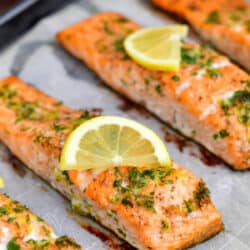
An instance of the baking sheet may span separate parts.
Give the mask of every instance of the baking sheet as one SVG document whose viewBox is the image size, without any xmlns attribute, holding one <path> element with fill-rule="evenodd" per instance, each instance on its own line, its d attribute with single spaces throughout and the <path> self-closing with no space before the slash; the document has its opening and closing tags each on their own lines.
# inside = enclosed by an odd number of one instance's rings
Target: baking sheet
<svg viewBox="0 0 250 250">
<path fill-rule="evenodd" d="M 40 0 L 24 0 L 22 1 L 10 1 L 10 2 L 6 4 L 7 9 L 0 10 L 0 26 L 4 24 L 12 19 L 21 13 L 26 10 L 34 4 Z"/>
<path fill-rule="evenodd" d="M 145 26 L 157 26 L 174 22 L 162 12 L 151 6 L 148 0 L 87 0 L 85 1 L 75 1 L 62 10 L 38 23 L 33 29 L 22 37 L 14 44 L 0 54 L 0 78 L 5 77 L 10 74 L 16 74 L 21 78 L 47 93 L 61 100 L 67 105 L 74 108 L 103 109 L 103 114 L 118 115 L 134 119 L 152 128 L 164 139 L 167 133 L 167 145 L 172 158 L 176 162 L 190 169 L 198 176 L 203 178 L 207 183 L 212 193 L 212 198 L 218 209 L 222 214 L 225 225 L 225 231 L 205 242 L 194 247 L 195 250 L 243 250 L 250 249 L 250 171 L 236 172 L 221 163 L 215 164 L 214 159 L 204 154 L 203 150 L 194 144 L 185 142 L 182 138 L 168 135 L 169 128 L 157 119 L 131 104 L 108 88 L 89 70 L 79 62 L 66 53 L 54 40 L 54 35 L 61 29 L 79 20 L 92 15 L 100 11 L 118 11 L 124 14 Z M 107 246 L 107 239 L 101 237 L 105 242 L 81 227 L 69 211 L 70 207 L 69 202 L 26 168 L 20 165 L 8 152 L 2 144 L 0 150 L 0 174 L 6 181 L 6 187 L 4 191 L 12 197 L 24 203 L 40 216 L 53 225 L 57 234 L 67 234 L 74 237 L 87 250 L 111 249 Z M 85 218 L 84 222 L 96 227 L 96 224 Z M 192 33 L 192 38 L 197 39 Z"/>
</svg>

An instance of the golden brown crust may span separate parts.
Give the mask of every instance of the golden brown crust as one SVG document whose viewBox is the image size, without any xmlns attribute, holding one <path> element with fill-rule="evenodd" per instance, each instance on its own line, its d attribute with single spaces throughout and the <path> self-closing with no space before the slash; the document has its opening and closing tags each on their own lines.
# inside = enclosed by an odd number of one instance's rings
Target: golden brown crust
<svg viewBox="0 0 250 250">
<path fill-rule="evenodd" d="M 153 3 L 159 7 L 171 13 L 176 14 L 190 23 L 193 28 L 206 40 L 214 44 L 217 48 L 247 69 L 250 70 L 250 35 L 248 25 L 248 14 L 250 10 L 250 6 L 245 0 L 235 1 L 230 1 L 224 0 L 216 1 L 214 0 L 210 1 L 190 0 L 186 1 L 182 0 L 175 1 L 167 0 L 152 0 Z"/>
<path fill-rule="evenodd" d="M 70 238 L 65 236 L 61 237 L 56 237 L 51 227 L 44 221 L 39 217 L 35 215 L 28 209 L 24 206 L 18 202 L 12 200 L 4 194 L 0 194 L 0 246 L 3 250 L 5 246 L 7 250 L 8 249 L 22 249 L 29 250 L 36 249 L 38 250 L 43 249 L 42 246 L 46 245 L 49 250 L 74 250 L 79 250 L 82 248 L 76 244 L 74 240 Z"/>
<path fill-rule="evenodd" d="M 238 116 L 239 112 L 237 105 L 233 106 L 230 98 L 237 95 L 237 91 L 249 92 L 245 88 L 245 83 L 250 79 L 248 74 L 240 69 L 226 58 L 213 51 L 196 44 L 185 44 L 183 48 L 187 56 L 182 64 L 180 71 L 176 73 L 168 72 L 157 72 L 148 70 L 140 66 L 128 58 L 122 49 L 122 39 L 131 32 L 140 28 L 137 24 L 129 20 L 121 22 L 115 21 L 124 18 L 117 13 L 103 13 L 96 16 L 80 22 L 65 29 L 57 34 L 57 39 L 62 46 L 73 55 L 82 60 L 93 70 L 110 86 L 130 99 L 144 106 L 187 136 L 197 140 L 212 152 L 223 159 L 235 169 L 246 169 L 250 167 L 250 148 L 248 140 L 247 124 L 241 123 L 242 117 Z M 223 105 L 228 102 L 227 107 L 227 111 Z M 189 57 L 191 54 L 191 62 Z"/>
<path fill-rule="evenodd" d="M 59 154 L 52 153 L 58 142 L 67 136 L 71 130 L 64 129 L 59 131 L 52 126 L 50 120 L 44 120 L 43 102 L 52 103 L 46 106 L 46 111 L 57 110 L 59 113 L 56 121 L 66 127 L 71 127 L 79 112 L 69 110 L 65 107 L 55 107 L 56 101 L 28 86 L 17 78 L 8 78 L 0 81 L 0 89 L 8 83 L 9 88 L 0 93 L 0 117 L 5 117 L 0 120 L 0 138 L 11 150 L 17 156 L 30 168 L 73 201 L 74 206 L 82 212 L 89 214 L 102 224 L 112 230 L 132 245 L 142 250 L 147 249 L 163 250 L 168 249 L 182 249 L 197 243 L 219 232 L 223 227 L 222 219 L 209 197 L 209 192 L 204 183 L 189 171 L 173 163 L 173 169 L 159 168 L 153 169 L 124 167 L 117 169 L 108 169 L 97 175 L 92 171 L 76 171 L 61 172 L 58 168 Z M 5 96 L 16 102 L 15 108 L 28 99 L 25 95 L 24 89 L 28 90 L 39 105 L 39 110 L 36 106 L 39 116 L 26 116 L 21 120 L 16 120 L 20 111 L 6 103 Z M 41 132 L 39 136 L 54 138 L 47 143 L 40 140 L 34 140 L 37 136 L 37 128 Z M 65 121 L 65 112 L 70 116 Z M 123 183 L 128 183 L 124 188 Z M 59 153 L 61 149 L 57 148 Z"/>
</svg>

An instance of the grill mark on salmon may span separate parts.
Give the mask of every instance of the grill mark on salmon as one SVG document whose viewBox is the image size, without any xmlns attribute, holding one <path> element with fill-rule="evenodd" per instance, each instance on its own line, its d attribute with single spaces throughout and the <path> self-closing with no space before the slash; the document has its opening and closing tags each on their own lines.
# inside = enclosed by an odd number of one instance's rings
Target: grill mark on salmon
<svg viewBox="0 0 250 250">
<path fill-rule="evenodd" d="M 57 40 L 65 49 L 85 63 L 108 85 L 121 94 L 133 101 L 142 105 L 161 119 L 166 122 L 186 136 L 195 140 L 236 169 L 250 169 L 250 134 L 249 130 L 250 118 L 249 112 L 250 102 L 250 78 L 248 74 L 233 64 L 225 57 L 208 48 L 198 44 L 184 42 L 181 49 L 182 61 L 180 69 L 177 73 L 152 71 L 141 67 L 127 56 L 123 48 L 123 41 L 126 36 L 141 27 L 135 23 L 118 14 L 112 13 L 104 13 L 72 25 L 57 34 Z"/>
<path fill-rule="evenodd" d="M 175 1 L 169 0 L 151 0 L 155 5 L 169 12 L 175 14 L 189 22 L 194 29 L 206 40 L 215 45 L 218 49 L 249 70 L 250 70 L 250 20 L 249 22 L 250 5 L 244 0 L 237 1 L 219 0 L 204 1 L 200 0 L 179 0 Z"/>
<path fill-rule="evenodd" d="M 120 237 L 135 247 L 142 250 L 150 249 L 154 250 L 183 249 L 200 242 L 212 236 L 222 230 L 223 226 L 222 219 L 209 197 L 209 191 L 205 185 L 204 181 L 198 178 L 188 170 L 173 163 L 171 169 L 158 167 L 153 169 L 145 167 L 140 168 L 128 167 L 113 168 L 99 172 L 90 170 L 86 171 L 71 170 L 63 172 L 59 170 L 59 158 L 64 141 L 70 132 L 78 123 L 90 118 L 93 114 L 79 112 L 58 104 L 58 102 L 14 77 L 9 77 L 0 81 L 0 138 L 18 158 L 22 160 L 26 165 L 71 200 L 74 209 L 83 214 L 91 216 L 100 223 L 114 232 Z"/>
<path fill-rule="evenodd" d="M 50 226 L 44 221 L 39 217 L 35 215 L 24 206 L 18 202 L 12 200 L 6 195 L 0 193 L 0 249 L 23 249 L 27 250 L 38 249 L 44 249 L 44 245 L 49 250 L 71 250 L 76 249 L 80 250 L 82 248 L 78 245 L 77 245 L 73 239 L 65 236 L 59 237 L 55 235 L 51 226 Z"/>
</svg>

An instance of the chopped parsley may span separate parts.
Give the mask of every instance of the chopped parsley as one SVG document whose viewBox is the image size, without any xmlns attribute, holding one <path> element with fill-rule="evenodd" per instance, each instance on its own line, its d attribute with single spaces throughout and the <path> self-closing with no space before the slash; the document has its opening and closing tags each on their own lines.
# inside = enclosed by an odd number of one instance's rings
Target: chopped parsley
<svg viewBox="0 0 250 250">
<path fill-rule="evenodd" d="M 55 103 L 55 106 L 62 106 L 63 104 L 63 102 L 61 101 L 59 101 Z"/>
<path fill-rule="evenodd" d="M 7 209 L 4 207 L 0 207 L 0 218 L 2 215 L 6 215 L 7 213 Z"/>
<path fill-rule="evenodd" d="M 206 19 L 206 23 L 211 23 L 215 24 L 216 23 L 220 23 L 220 16 L 219 12 L 215 10 L 215 11 L 210 12 L 207 17 Z"/>
<path fill-rule="evenodd" d="M 1 87 L 0 88 L 0 98 L 5 101 L 8 100 L 9 100 L 16 96 L 17 95 L 17 91 L 14 89 L 10 88 L 9 84 L 6 84 Z"/>
<path fill-rule="evenodd" d="M 42 146 L 51 146 L 49 147 L 53 148 L 53 145 L 51 143 L 52 137 L 50 136 L 43 135 L 41 131 L 37 132 L 37 135 L 34 137 L 33 142 L 38 143 Z"/>
<path fill-rule="evenodd" d="M 212 67 L 207 67 L 206 71 L 208 75 L 211 79 L 215 79 L 221 76 L 222 76 L 222 74 L 219 69 Z"/>
<path fill-rule="evenodd" d="M 160 84 L 157 84 L 155 87 L 156 92 L 160 94 L 162 93 L 162 89 Z"/>
<path fill-rule="evenodd" d="M 248 80 L 241 80 L 240 82 L 245 85 L 245 87 L 250 89 L 250 80 L 246 79 Z"/>
<path fill-rule="evenodd" d="M 229 136 L 229 132 L 225 129 L 221 129 L 219 132 L 214 134 L 213 137 L 215 140 L 219 139 L 220 138 L 224 138 Z"/>
<path fill-rule="evenodd" d="M 15 221 L 16 219 L 16 217 L 9 217 L 8 220 L 9 223 L 11 223 Z"/>
<path fill-rule="evenodd" d="M 124 39 L 126 38 L 123 37 L 121 38 L 117 38 L 119 39 L 115 40 L 113 46 L 114 44 L 114 47 L 115 51 L 119 51 L 125 53 L 124 46 L 123 47 Z"/>
<path fill-rule="evenodd" d="M 29 247 L 33 247 L 30 249 L 35 249 L 33 250 L 40 249 L 49 249 L 51 248 L 49 247 L 54 245 L 60 248 L 66 248 L 71 247 L 80 249 L 80 247 L 73 239 L 66 236 L 62 236 L 54 240 L 49 238 L 50 239 L 35 240 L 31 239 L 25 242 L 27 243 Z"/>
<path fill-rule="evenodd" d="M 222 75 L 221 71 L 217 68 L 214 67 L 213 62 L 213 56 L 208 49 L 207 53 L 206 53 L 203 47 L 199 46 L 200 47 L 190 47 L 192 48 L 186 47 L 182 47 L 181 52 L 181 61 L 183 65 L 195 65 L 195 64 L 199 65 L 199 68 L 204 70 L 206 73 L 206 75 L 212 79 L 215 79 L 221 76 L 223 76 Z M 193 75 L 197 75 L 198 71 L 194 71 L 196 72 L 193 72 Z"/>
<path fill-rule="evenodd" d="M 238 90 L 240 91 L 236 91 L 229 101 L 232 107 L 235 107 L 238 111 L 237 113 L 238 119 L 241 123 L 245 125 L 249 125 L 250 117 L 250 91 L 248 90 Z"/>
<path fill-rule="evenodd" d="M 170 78 L 173 80 L 177 82 L 180 81 L 180 77 L 176 75 L 174 75 Z"/>
<path fill-rule="evenodd" d="M 183 64 L 196 64 L 199 56 L 200 54 L 200 49 L 198 48 L 190 48 L 182 47 L 181 50 L 181 60 Z"/>
<path fill-rule="evenodd" d="M 221 109 L 225 112 L 224 113 L 226 116 L 229 115 L 229 105 L 226 101 L 222 100 L 220 103 L 220 105 Z"/>
<path fill-rule="evenodd" d="M 117 229 L 117 230 L 120 235 L 121 235 L 123 239 L 126 239 L 126 234 L 124 230 L 120 228 Z"/>
<path fill-rule="evenodd" d="M 62 124 L 53 124 L 52 127 L 52 129 L 56 131 L 57 132 L 61 131 L 66 129 L 66 126 Z"/>
<path fill-rule="evenodd" d="M 173 170 L 164 168 L 150 169 L 141 170 L 137 168 L 133 167 L 128 169 L 126 176 L 121 174 L 118 168 L 114 169 L 116 178 L 113 183 L 113 186 L 116 190 L 118 192 L 110 197 L 111 202 L 114 203 L 121 202 L 124 206 L 133 207 L 136 205 L 144 208 L 151 211 L 154 211 L 154 197 L 155 193 L 153 191 L 146 193 L 142 192 L 144 188 L 145 188 L 152 182 L 159 185 L 165 185 L 170 184 L 166 178 Z"/>
<path fill-rule="evenodd" d="M 114 22 L 121 23 L 125 23 L 129 22 L 128 18 L 124 17 L 120 17 L 116 19 L 115 18 Z"/>
<path fill-rule="evenodd" d="M 240 21 L 241 18 L 239 14 L 237 13 L 232 13 L 229 18 L 230 18 L 230 20 L 235 22 Z"/>
<path fill-rule="evenodd" d="M 145 85 L 149 85 L 150 84 L 150 80 L 147 78 L 145 78 L 144 81 Z"/>
<path fill-rule="evenodd" d="M 8 242 L 7 246 L 7 250 L 20 250 L 21 249 L 20 245 L 16 243 L 17 238 L 15 237 L 14 237 Z"/>
<path fill-rule="evenodd" d="M 115 34 L 114 31 L 113 31 L 110 29 L 108 21 L 105 20 L 103 23 L 103 30 L 104 30 L 106 34 L 110 35 L 114 35 Z"/>
<path fill-rule="evenodd" d="M 248 32 L 250 32 L 250 20 L 246 20 L 244 23 L 245 27 Z"/>
<path fill-rule="evenodd" d="M 206 73 L 211 79 L 215 79 L 221 76 L 222 76 L 222 75 L 221 71 L 217 68 L 216 69 L 213 65 L 213 61 L 212 58 L 207 58 L 209 59 L 204 58 L 205 60 L 200 63 L 200 67 L 204 69 L 205 69 Z"/>
<path fill-rule="evenodd" d="M 67 184 L 68 185 L 72 185 L 72 183 L 67 173 L 67 171 L 60 171 L 60 170 L 55 168 L 55 173 L 54 173 L 56 180 L 56 181 Z"/>
<path fill-rule="evenodd" d="M 16 122 L 19 122 L 23 120 L 32 120 L 37 121 L 58 119 L 58 113 L 55 111 L 46 109 L 46 108 L 40 106 L 38 102 L 29 102 L 22 99 L 16 94 L 18 94 L 16 90 L 12 88 L 7 84 L 6 84 L 0 87 L 0 97 L 4 102 L 7 108 L 8 108 L 16 113 Z"/>
<path fill-rule="evenodd" d="M 72 130 L 76 128 L 84 122 L 88 120 L 94 116 L 92 115 L 91 115 L 89 111 L 85 110 L 74 122 L 73 127 L 72 125 Z"/>
<path fill-rule="evenodd" d="M 203 205 L 208 203 L 209 201 L 210 203 L 210 192 L 208 188 L 206 186 L 203 180 L 200 180 L 197 185 L 193 193 L 193 196 L 189 198 L 184 200 L 182 205 L 171 206 L 167 208 L 167 211 L 171 211 L 173 208 L 175 212 L 179 212 L 181 214 L 185 213 L 187 216 L 190 212 L 191 213 L 202 207 Z"/>
<path fill-rule="evenodd" d="M 171 225 L 167 220 L 163 219 L 161 222 L 161 227 L 162 231 L 168 231 L 169 230 Z"/>
<path fill-rule="evenodd" d="M 24 211 L 28 209 L 24 206 L 20 204 L 18 204 L 14 209 L 13 207 L 14 212 L 18 213 L 22 213 Z"/>
<path fill-rule="evenodd" d="M 239 122 L 243 125 L 248 129 L 250 124 L 250 96 L 249 85 L 249 81 L 245 81 L 244 83 L 246 83 L 246 88 L 243 90 L 239 90 L 234 92 L 233 96 L 225 100 L 221 100 L 220 106 L 224 112 L 225 115 L 230 115 L 235 114 Z M 249 142 L 250 144 L 250 138 L 248 138 Z M 249 137 L 249 134 L 247 134 L 247 137 Z"/>
<path fill-rule="evenodd" d="M 189 200 L 184 200 L 185 208 L 186 212 L 189 213 L 190 213 L 196 210 L 196 206 L 194 201 L 191 199 L 187 199 Z"/>
<path fill-rule="evenodd" d="M 200 207 L 201 207 L 203 203 L 207 201 L 210 197 L 210 192 L 208 188 L 206 186 L 204 182 L 205 181 L 200 180 L 196 189 L 194 192 L 194 197 L 199 206 Z"/>
<path fill-rule="evenodd" d="M 37 111 L 38 105 L 37 103 L 18 102 L 9 102 L 7 106 L 11 109 L 15 111 L 17 116 L 16 120 L 17 122 L 23 120 L 36 120 L 40 119 L 37 117 L 39 116 Z"/>
<path fill-rule="evenodd" d="M 194 129 L 192 129 L 191 134 L 191 136 L 195 136 L 196 134 L 196 130 Z"/>
<path fill-rule="evenodd" d="M 56 245 L 60 247 L 68 247 L 70 246 L 80 248 L 80 247 L 75 241 L 75 240 L 66 236 L 62 236 L 58 238 L 57 238 L 55 242 L 55 246 Z"/>
</svg>

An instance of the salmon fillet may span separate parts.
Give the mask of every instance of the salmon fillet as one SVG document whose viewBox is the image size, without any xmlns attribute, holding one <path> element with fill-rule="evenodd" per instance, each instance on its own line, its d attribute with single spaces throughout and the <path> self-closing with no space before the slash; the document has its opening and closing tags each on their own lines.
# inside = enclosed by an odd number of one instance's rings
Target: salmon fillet
<svg viewBox="0 0 250 250">
<path fill-rule="evenodd" d="M 92 117 L 87 111 L 83 112 L 71 110 L 60 103 L 14 77 L 9 77 L 0 81 L 0 139 L 9 147 L 11 151 L 31 169 L 71 200 L 74 209 L 82 213 L 91 216 L 135 247 L 142 250 L 150 249 L 152 250 L 183 249 L 206 239 L 221 231 L 223 227 L 221 215 L 216 209 L 209 197 L 209 191 L 204 182 L 186 169 L 173 163 L 171 168 L 147 168 L 146 166 L 141 168 L 129 167 L 112 168 L 104 171 L 95 171 L 91 170 L 85 171 L 72 170 L 63 172 L 59 170 L 59 159 L 63 144 L 70 131 L 81 122 Z"/>
<path fill-rule="evenodd" d="M 7 249 L 10 250 L 34 250 L 32 249 L 40 250 L 44 249 L 53 250 L 79 250 L 82 248 L 76 244 L 74 240 L 65 236 L 59 237 L 55 235 L 51 226 L 50 226 L 39 217 L 35 215 L 31 212 L 24 206 L 18 202 L 11 200 L 8 196 L 4 194 L 0 194 L 0 249 L 3 250 Z"/>
<path fill-rule="evenodd" d="M 197 0 L 152 0 L 153 3 L 159 7 L 169 12 L 176 14 L 190 23 L 193 28 L 206 40 L 210 42 L 223 52 L 250 71 L 250 21 L 249 17 L 250 11 L 250 6 L 246 1 L 242 0 L 233 1 L 227 0 L 211 0 L 207 1 Z"/>
<path fill-rule="evenodd" d="M 209 150 L 236 169 L 250 169 L 250 135 L 249 131 L 250 117 L 249 111 L 250 107 L 250 78 L 248 74 L 233 64 L 225 57 L 202 45 L 184 42 L 181 51 L 181 66 L 179 72 L 162 72 L 145 69 L 130 59 L 126 54 L 123 48 L 123 40 L 130 33 L 140 28 L 137 24 L 118 14 L 112 13 L 103 13 L 67 28 L 57 34 L 57 40 L 65 49 L 88 65 L 91 69 L 95 71 L 106 84 L 133 101 L 142 105 L 183 134 L 195 140 L 203 145 Z"/>
</svg>

